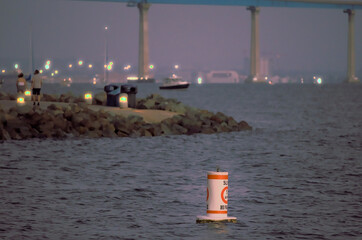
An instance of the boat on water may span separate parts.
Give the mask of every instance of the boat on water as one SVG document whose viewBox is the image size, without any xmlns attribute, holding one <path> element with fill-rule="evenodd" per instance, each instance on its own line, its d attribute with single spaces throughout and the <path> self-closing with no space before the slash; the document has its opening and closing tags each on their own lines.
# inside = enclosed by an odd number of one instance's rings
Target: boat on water
<svg viewBox="0 0 362 240">
<path fill-rule="evenodd" d="M 182 78 L 175 75 L 170 76 L 172 77 L 168 77 L 164 79 L 163 84 L 158 88 L 161 89 L 165 90 L 168 89 L 185 89 L 189 87 L 190 83 L 186 81 L 183 81 Z"/>
</svg>

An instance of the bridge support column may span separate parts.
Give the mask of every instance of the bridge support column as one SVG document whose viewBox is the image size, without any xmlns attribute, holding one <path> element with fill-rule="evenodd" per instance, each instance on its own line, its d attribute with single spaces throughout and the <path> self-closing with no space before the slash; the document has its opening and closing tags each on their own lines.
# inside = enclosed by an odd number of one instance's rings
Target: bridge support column
<svg viewBox="0 0 362 240">
<path fill-rule="evenodd" d="M 139 78 L 143 78 L 148 77 L 149 54 L 148 35 L 148 11 L 150 7 L 151 4 L 145 3 L 138 3 L 137 6 L 139 10 L 140 14 L 139 25 L 139 48 L 138 69 L 138 76 Z"/>
<path fill-rule="evenodd" d="M 347 77 L 346 82 L 353 83 L 359 82 L 358 78 L 355 75 L 355 55 L 354 36 L 354 20 L 355 10 L 349 9 L 347 9 L 343 11 L 348 14 L 348 56 Z"/>
<path fill-rule="evenodd" d="M 250 60 L 250 74 L 246 80 L 246 82 L 266 82 L 261 78 L 260 73 L 260 63 L 259 32 L 259 17 L 260 7 L 251 6 L 246 9 L 251 11 L 251 39 Z"/>
</svg>

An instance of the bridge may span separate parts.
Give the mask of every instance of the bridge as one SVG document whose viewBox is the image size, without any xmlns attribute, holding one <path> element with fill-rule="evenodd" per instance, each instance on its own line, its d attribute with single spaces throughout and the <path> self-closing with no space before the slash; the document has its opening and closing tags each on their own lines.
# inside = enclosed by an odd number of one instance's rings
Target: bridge
<svg viewBox="0 0 362 240">
<path fill-rule="evenodd" d="M 264 78 L 260 75 L 260 59 L 259 36 L 259 15 L 261 7 L 276 7 L 299 8 L 312 8 L 335 9 L 340 9 L 348 14 L 348 37 L 347 60 L 347 75 L 345 81 L 349 83 L 355 83 L 360 81 L 355 74 L 355 54 L 354 31 L 354 18 L 356 10 L 362 9 L 362 2 L 358 1 L 340 0 L 67 0 L 70 1 L 85 1 L 108 2 L 122 2 L 127 3 L 127 6 L 137 6 L 139 10 L 139 45 L 138 68 L 138 79 L 147 79 L 149 75 L 149 56 L 148 33 L 148 10 L 152 4 L 171 4 L 194 5 L 209 5 L 232 6 L 246 6 L 251 13 L 251 35 L 250 58 L 250 72 L 246 82 L 260 83 L 265 82 Z"/>
</svg>

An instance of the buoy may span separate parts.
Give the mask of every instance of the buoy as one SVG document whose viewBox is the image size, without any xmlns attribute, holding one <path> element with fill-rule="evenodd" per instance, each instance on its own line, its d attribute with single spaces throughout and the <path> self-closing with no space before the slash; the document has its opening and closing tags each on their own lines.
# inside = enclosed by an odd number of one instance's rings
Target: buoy
<svg viewBox="0 0 362 240">
<path fill-rule="evenodd" d="M 228 201 L 228 172 L 219 172 L 209 171 L 207 174 L 207 199 L 206 197 L 207 205 L 207 216 L 197 216 L 196 223 L 221 222 L 231 222 L 236 223 L 236 217 L 227 217 Z"/>
<path fill-rule="evenodd" d="M 119 98 L 120 108 L 128 108 L 128 94 L 126 93 L 121 93 Z"/>
</svg>

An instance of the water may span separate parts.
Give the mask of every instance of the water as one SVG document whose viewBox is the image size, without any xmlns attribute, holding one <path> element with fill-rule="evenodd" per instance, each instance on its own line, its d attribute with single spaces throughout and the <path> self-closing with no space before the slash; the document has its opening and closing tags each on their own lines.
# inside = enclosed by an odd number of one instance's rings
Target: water
<svg viewBox="0 0 362 240">
<path fill-rule="evenodd" d="M 192 86 L 186 91 L 159 91 L 156 86 L 147 84 L 138 86 L 138 96 L 144 97 L 151 93 L 159 93 L 163 96 L 175 98 L 186 104 L 216 112 L 220 111 L 234 117 L 237 121 L 246 120 L 254 129 L 250 132 L 239 132 L 208 135 L 104 139 L 81 140 L 73 139 L 59 141 L 47 140 L 8 141 L 0 144 L 0 238 L 9 239 L 362 239 L 362 86 L 341 84 L 317 86 L 313 85 L 212 85 Z M 238 217 L 238 224 L 195 224 L 196 215 L 206 215 L 206 172 L 218 168 L 229 172 L 229 216 Z M 69 90 L 56 88 L 49 85 L 43 89 L 49 93 Z M 72 91 L 80 94 L 85 89 L 85 85 L 74 85 Z"/>
</svg>

